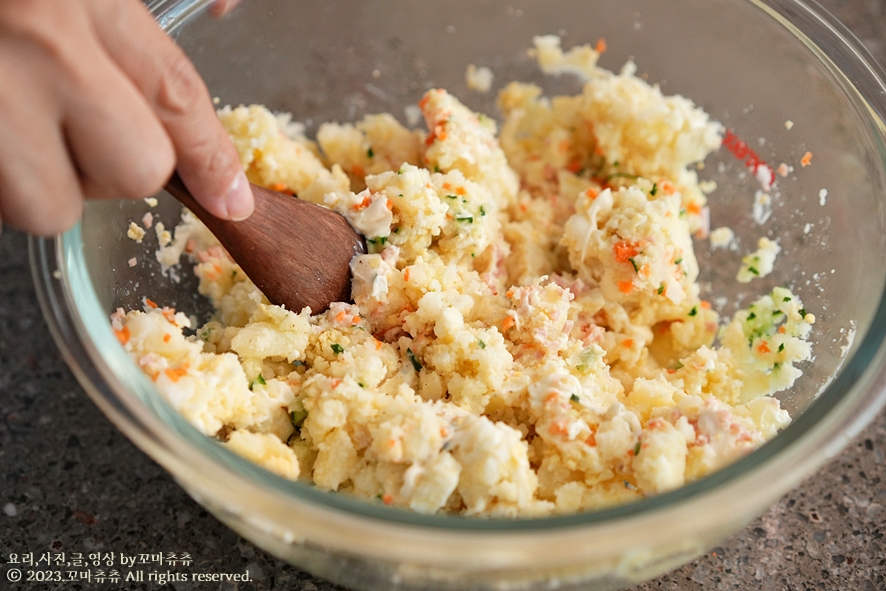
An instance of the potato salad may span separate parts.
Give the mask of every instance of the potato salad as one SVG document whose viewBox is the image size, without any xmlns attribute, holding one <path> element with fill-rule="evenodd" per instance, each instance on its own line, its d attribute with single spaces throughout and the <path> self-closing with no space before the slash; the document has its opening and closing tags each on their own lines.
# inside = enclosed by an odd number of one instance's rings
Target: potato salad
<svg viewBox="0 0 886 591">
<path fill-rule="evenodd" d="M 534 51 L 543 72 L 580 74 L 586 82 L 578 95 L 546 97 L 537 85 L 511 81 L 499 92 L 500 121 L 470 110 L 445 89 L 428 90 L 418 104 L 426 127 L 410 130 L 390 114 L 374 114 L 352 123 L 324 123 L 311 140 L 289 118 L 258 105 L 221 108 L 218 115 L 236 146 L 250 181 L 339 211 L 366 239 L 370 252 L 352 259 L 352 301 L 334 303 L 328 311 L 290 310 L 270 304 L 202 224 L 188 212 L 157 254 L 164 266 L 189 260 L 216 315 L 203 326 L 194 326 L 186 313 L 145 297 L 143 309 L 115 312 L 110 320 L 121 343 L 162 394 L 196 429 L 280 477 L 311 482 L 315 487 L 419 512 L 501 517 L 535 516 L 593 510 L 672 490 L 727 465 L 767 441 L 791 421 L 773 394 L 792 386 L 812 352 L 808 338 L 814 318 L 790 290 L 777 287 L 725 322 L 701 295 L 692 236 L 706 233 L 708 186 L 699 182 L 695 165 L 720 146 L 724 128 L 686 98 L 666 95 L 639 77 L 630 61 L 618 74 L 597 67 L 600 45 L 561 50 L 559 37 L 536 37 Z M 755 263 L 759 275 L 771 270 L 777 251 L 767 243 Z"/>
</svg>

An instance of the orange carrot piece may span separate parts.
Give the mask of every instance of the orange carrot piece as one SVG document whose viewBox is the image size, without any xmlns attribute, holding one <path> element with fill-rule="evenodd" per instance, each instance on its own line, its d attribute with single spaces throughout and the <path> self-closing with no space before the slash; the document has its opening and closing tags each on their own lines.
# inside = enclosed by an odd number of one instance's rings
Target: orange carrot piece
<svg viewBox="0 0 886 591">
<path fill-rule="evenodd" d="M 629 262 L 629 259 L 635 257 L 638 253 L 638 243 L 631 241 L 622 240 L 615 243 L 613 247 L 614 256 L 617 262 L 624 263 Z"/>
<path fill-rule="evenodd" d="M 164 372 L 170 380 L 174 383 L 178 382 L 180 378 L 187 375 L 188 368 L 188 364 L 184 363 L 183 365 L 177 368 L 169 368 Z"/>
<path fill-rule="evenodd" d="M 130 339 L 131 335 L 128 326 L 124 326 L 121 330 L 114 329 L 114 333 L 121 345 L 126 345 Z"/>
<path fill-rule="evenodd" d="M 813 155 L 811 152 L 807 151 L 802 157 L 800 162 L 802 167 L 810 166 Z"/>
</svg>

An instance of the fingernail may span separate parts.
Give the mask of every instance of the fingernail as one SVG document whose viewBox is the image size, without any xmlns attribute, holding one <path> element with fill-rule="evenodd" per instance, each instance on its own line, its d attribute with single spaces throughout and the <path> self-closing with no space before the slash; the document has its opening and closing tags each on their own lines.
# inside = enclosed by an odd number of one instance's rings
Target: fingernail
<svg viewBox="0 0 886 591">
<path fill-rule="evenodd" d="M 235 178 L 229 188 L 224 200 L 229 219 L 233 221 L 241 221 L 246 219 L 253 213 L 254 207 L 254 201 L 252 191 L 244 173 L 240 172 Z"/>
</svg>

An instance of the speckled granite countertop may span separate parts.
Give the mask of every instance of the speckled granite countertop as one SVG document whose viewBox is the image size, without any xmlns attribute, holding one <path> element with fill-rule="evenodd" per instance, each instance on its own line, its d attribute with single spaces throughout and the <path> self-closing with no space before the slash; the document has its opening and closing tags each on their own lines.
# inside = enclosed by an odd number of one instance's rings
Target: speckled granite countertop
<svg viewBox="0 0 886 591">
<path fill-rule="evenodd" d="M 60 356 L 41 316 L 27 264 L 26 238 L 6 228 L 0 238 L 0 551 L 5 559 L 8 553 L 59 551 L 88 553 L 96 551 L 189 553 L 201 572 L 249 572 L 252 583 L 173 583 L 162 586 L 155 582 L 119 583 L 112 588 L 141 589 L 254 589 L 311 591 L 340 589 L 279 561 L 240 538 L 195 504 L 168 475 L 115 429 L 85 395 Z M 758 589 L 762 591 L 814 589 L 871 591 L 886 588 L 886 511 L 886 412 L 882 414 L 838 456 L 758 519 L 712 553 L 635 590 Z M 886 64 L 886 0 L 822 0 L 822 4 L 847 24 L 881 62 Z M 15 588 L 89 589 L 109 587 L 85 582 L 11 585 Z M 4 575 L 0 588 L 8 588 Z"/>
</svg>

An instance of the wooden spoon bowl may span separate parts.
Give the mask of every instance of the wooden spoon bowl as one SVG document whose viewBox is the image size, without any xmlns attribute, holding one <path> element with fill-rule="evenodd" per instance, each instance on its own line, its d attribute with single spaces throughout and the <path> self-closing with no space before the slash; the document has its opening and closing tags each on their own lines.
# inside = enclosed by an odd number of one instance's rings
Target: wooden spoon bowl
<svg viewBox="0 0 886 591">
<path fill-rule="evenodd" d="M 178 175 L 174 174 L 164 189 L 194 213 L 210 230 L 247 275 L 271 302 L 297 312 L 308 306 L 313 314 L 325 311 L 333 301 L 351 301 L 351 274 L 349 264 L 353 257 L 366 252 L 365 238 L 354 230 L 343 216 L 329 209 L 254 184 L 250 185 L 255 199 L 254 213 L 246 220 L 235 222 L 217 219 L 196 202 Z"/>
</svg>

